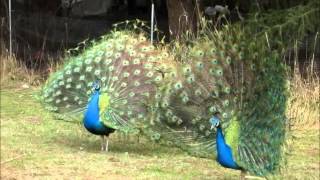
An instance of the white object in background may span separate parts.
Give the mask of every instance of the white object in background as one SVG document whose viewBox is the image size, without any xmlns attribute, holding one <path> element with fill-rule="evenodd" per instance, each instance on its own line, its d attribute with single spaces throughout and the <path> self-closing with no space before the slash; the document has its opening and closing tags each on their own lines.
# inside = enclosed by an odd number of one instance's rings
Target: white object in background
<svg viewBox="0 0 320 180">
<path fill-rule="evenodd" d="M 8 9 L 9 17 L 9 54 L 11 58 L 12 54 L 12 23 L 11 12 L 12 14 L 11 8 L 12 10 L 11 4 L 11 0 L 9 0 L 9 11 Z"/>
<path fill-rule="evenodd" d="M 151 11 L 151 44 L 153 44 L 153 40 L 154 30 L 154 3 L 152 0 Z"/>
</svg>

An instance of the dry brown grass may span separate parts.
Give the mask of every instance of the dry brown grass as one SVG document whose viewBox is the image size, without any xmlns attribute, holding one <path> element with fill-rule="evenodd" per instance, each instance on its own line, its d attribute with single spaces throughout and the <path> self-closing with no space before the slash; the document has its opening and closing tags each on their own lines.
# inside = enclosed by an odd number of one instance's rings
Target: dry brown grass
<svg viewBox="0 0 320 180">
<path fill-rule="evenodd" d="M 287 109 L 287 116 L 290 120 L 293 129 L 319 129 L 320 121 L 319 115 L 320 113 L 320 96 L 319 98 L 320 90 L 319 77 L 315 76 L 310 76 L 307 78 L 302 78 L 300 73 L 295 73 L 290 82 L 289 97 Z"/>
<path fill-rule="evenodd" d="M 314 129 L 320 129 L 320 81 L 319 72 L 317 72 L 319 64 L 318 65 L 315 57 L 317 44 L 318 40 L 318 34 L 317 32 L 313 43 L 313 47 L 311 56 L 306 57 L 307 64 L 310 64 L 302 70 L 304 75 L 299 71 L 298 64 L 298 49 L 296 43 L 294 49 L 295 61 L 295 65 L 293 75 L 288 77 L 290 84 L 288 91 L 289 91 L 289 95 L 287 109 L 287 116 L 290 120 L 291 127 L 293 130 Z"/>
<path fill-rule="evenodd" d="M 17 60 L 15 56 L 11 56 L 7 53 L 1 53 L 0 59 L 1 59 L 0 69 L 1 71 L 1 76 L 0 81 L 2 86 L 4 86 L 11 81 L 20 81 L 26 83 L 30 85 L 38 85 L 41 83 L 41 79 L 42 79 L 39 73 L 34 70 L 30 69 L 29 69 L 23 64 Z"/>
<path fill-rule="evenodd" d="M 59 62 L 56 62 L 52 59 L 48 59 L 49 62 L 46 68 L 42 69 L 37 69 L 27 68 L 27 66 L 23 63 L 17 59 L 15 55 L 11 56 L 9 54 L 7 50 L 5 49 L 1 49 L 0 58 L 0 72 L 1 70 L 0 79 L 0 85 L 3 87 L 10 86 L 10 84 L 19 84 L 23 83 L 26 86 L 32 85 L 33 86 L 38 86 L 42 84 L 45 80 L 47 76 L 50 72 L 54 72 L 59 66 Z"/>
</svg>

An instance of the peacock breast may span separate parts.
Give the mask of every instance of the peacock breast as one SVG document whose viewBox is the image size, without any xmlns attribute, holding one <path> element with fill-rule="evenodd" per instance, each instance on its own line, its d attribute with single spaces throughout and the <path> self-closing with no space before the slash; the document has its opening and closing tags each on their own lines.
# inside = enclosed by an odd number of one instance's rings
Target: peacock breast
<svg viewBox="0 0 320 180">
<path fill-rule="evenodd" d="M 227 145 L 225 140 L 221 128 L 218 128 L 216 140 L 217 150 L 217 161 L 223 166 L 227 168 L 236 169 L 240 169 L 240 168 L 235 161 L 234 157 L 233 156 L 232 149 Z"/>
</svg>

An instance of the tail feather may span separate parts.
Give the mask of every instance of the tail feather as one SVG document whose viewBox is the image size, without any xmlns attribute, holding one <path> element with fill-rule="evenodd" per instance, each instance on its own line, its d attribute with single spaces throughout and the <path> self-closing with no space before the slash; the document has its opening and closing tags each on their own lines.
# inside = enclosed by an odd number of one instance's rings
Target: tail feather
<svg viewBox="0 0 320 180">
<path fill-rule="evenodd" d="M 284 141 L 285 131 L 284 127 L 285 121 L 284 109 L 285 105 L 285 94 L 284 69 L 279 60 L 273 53 L 267 51 L 259 50 L 260 46 L 254 43 L 249 43 L 239 34 L 224 31 L 216 32 L 202 39 L 196 39 L 193 45 L 189 47 L 187 55 L 177 57 L 185 57 L 168 75 L 170 81 L 158 88 L 150 117 L 153 121 L 145 127 L 145 133 L 151 136 L 153 140 L 176 145 L 198 156 L 205 157 L 215 157 L 216 148 L 215 141 L 216 132 L 210 129 L 209 119 L 215 114 L 219 114 L 223 131 L 227 143 L 231 148 L 237 164 L 248 171 L 257 175 L 265 175 L 276 170 L 281 160 L 281 148 Z M 251 50 L 245 45 L 250 44 Z M 262 52 L 258 57 L 257 52 Z M 265 57 L 261 60 L 259 56 Z"/>
<path fill-rule="evenodd" d="M 157 49 L 149 43 L 143 35 L 139 35 L 124 31 L 119 32 L 114 32 L 104 38 L 99 42 L 95 43 L 92 47 L 88 48 L 79 56 L 69 58 L 62 70 L 55 73 L 51 76 L 42 91 L 42 100 L 48 109 L 64 115 L 68 116 L 74 112 L 82 112 L 85 110 L 91 94 L 93 85 L 96 81 L 100 81 L 101 93 L 101 103 L 99 103 L 100 108 L 101 119 L 106 125 L 115 129 L 120 129 L 125 131 L 131 129 L 134 125 L 130 120 L 139 119 L 145 117 L 147 112 L 146 104 L 149 97 L 155 94 L 157 82 L 162 80 L 162 72 L 167 70 L 165 65 L 170 64 L 164 56 L 161 50 Z"/>
</svg>

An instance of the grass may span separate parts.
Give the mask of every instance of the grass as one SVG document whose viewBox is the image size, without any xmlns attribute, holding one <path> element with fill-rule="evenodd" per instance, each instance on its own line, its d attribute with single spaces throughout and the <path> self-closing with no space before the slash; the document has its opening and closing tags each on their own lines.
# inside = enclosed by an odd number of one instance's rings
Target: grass
<svg viewBox="0 0 320 180">
<path fill-rule="evenodd" d="M 288 106 L 287 117 L 291 119 L 291 124 L 293 129 L 319 129 L 320 125 L 320 81 L 319 77 L 315 76 L 309 76 L 309 74 L 307 78 L 302 78 L 300 74 L 294 74 L 294 76 L 290 82 L 290 88 L 289 92 L 290 94 L 288 102 Z"/>
<path fill-rule="evenodd" d="M 33 94 L 39 90 L 35 85 L 40 84 L 41 79 L 36 73 L 32 73 L 22 66 L 13 58 L 1 56 L 1 58 L 9 58 L 5 63 L 1 64 L 1 89 L 0 93 L 1 103 L 0 107 L 1 125 L 1 179 L 239 179 L 240 172 L 224 168 L 217 164 L 214 160 L 194 157 L 189 155 L 177 148 L 167 147 L 154 144 L 143 139 L 139 143 L 136 136 L 125 137 L 121 134 L 115 133 L 110 136 L 110 152 L 106 153 L 100 152 L 100 141 L 98 137 L 89 135 L 80 124 L 76 124 L 55 120 L 47 111 L 43 110 L 39 103 L 34 99 Z M 287 161 L 281 172 L 272 178 L 277 179 L 319 179 L 320 175 L 319 104 L 319 79 L 315 77 L 304 79 L 298 73 L 290 81 L 290 94 L 287 114 L 291 121 L 291 135 L 288 139 Z"/>
<path fill-rule="evenodd" d="M 71 178 L 76 179 L 194 179 L 239 179 L 240 172 L 223 168 L 213 160 L 193 157 L 176 148 L 165 147 L 145 141 L 138 142 L 137 137 L 124 138 L 121 134 L 114 133 L 110 139 L 110 153 L 100 153 L 100 142 L 98 138 L 87 133 L 80 124 L 74 124 L 55 120 L 48 112 L 44 111 L 38 102 L 34 99 L 33 95 L 38 89 L 33 86 L 27 86 L 18 79 L 9 79 L 2 82 L 1 93 L 1 179 L 67 179 Z M 320 160 L 319 137 L 319 104 L 319 85 L 316 79 L 303 79 L 299 76 L 295 76 L 291 81 L 290 96 L 288 108 L 288 116 L 292 121 L 292 127 L 291 137 L 288 141 L 288 147 L 287 162 L 282 172 L 273 178 L 278 179 L 319 179 Z M 24 78 L 33 79 L 31 77 Z"/>
<path fill-rule="evenodd" d="M 67 179 L 71 178 L 76 179 L 195 179 L 239 179 L 240 172 L 223 168 L 214 161 L 210 159 L 192 157 L 179 149 L 162 146 L 145 141 L 138 142 L 136 137 L 124 138 L 119 133 L 112 134 L 110 140 L 110 152 L 106 153 L 100 152 L 100 144 L 99 138 L 91 135 L 86 132 L 80 124 L 76 124 L 54 120 L 50 114 L 41 108 L 38 102 L 33 98 L 33 93 L 38 90 L 34 88 L 18 88 L 8 87 L 1 90 L 1 179 Z M 311 129 L 307 130 L 299 130 L 293 131 L 293 138 L 289 141 L 290 147 L 286 168 L 282 173 L 275 176 L 276 179 L 315 179 L 319 178 L 319 164 L 320 160 L 319 139 L 319 129 Z"/>
<path fill-rule="evenodd" d="M 159 178 L 172 179 L 180 178 L 178 179 L 208 179 L 220 176 L 223 179 L 237 179 L 239 172 L 225 169 L 217 165 L 213 160 L 197 158 L 188 155 L 179 149 L 166 147 L 144 141 L 138 143 L 137 138 L 133 137 L 129 140 L 121 137 L 119 134 L 113 134 L 110 140 L 110 153 L 100 153 L 100 142 L 98 138 L 87 133 L 81 125 L 64 122 L 59 122 L 53 119 L 50 114 L 43 110 L 37 102 L 33 99 L 32 94 L 35 90 L 31 88 L 27 89 L 20 89 L 10 88 L 1 90 L 1 177 L 4 179 L 16 178 L 17 179 L 61 179 L 71 177 L 75 177 L 79 179 L 103 179 L 107 177 L 111 179 L 155 179 Z"/>
</svg>

